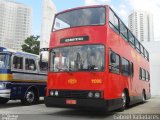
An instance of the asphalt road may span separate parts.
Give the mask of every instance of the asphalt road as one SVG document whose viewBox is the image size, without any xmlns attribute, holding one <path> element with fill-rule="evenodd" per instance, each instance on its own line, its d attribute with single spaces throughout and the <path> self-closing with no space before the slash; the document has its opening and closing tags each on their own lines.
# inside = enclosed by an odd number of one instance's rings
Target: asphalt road
<svg viewBox="0 0 160 120">
<path fill-rule="evenodd" d="M 156 96 L 154 97 L 153 97 L 145 103 L 143 104 L 137 104 L 129 108 L 122 112 L 118 111 L 113 111 L 107 114 L 103 114 L 95 112 L 69 109 L 57 108 L 47 108 L 43 103 L 43 101 L 42 100 L 40 104 L 29 106 L 25 106 L 21 105 L 20 101 L 11 101 L 7 104 L 3 105 L 0 105 L 0 120 L 92 120 L 117 120 L 115 119 L 120 120 L 118 119 L 127 120 L 138 120 L 142 119 L 144 120 L 145 118 L 149 120 L 151 119 L 160 120 L 160 96 Z"/>
</svg>

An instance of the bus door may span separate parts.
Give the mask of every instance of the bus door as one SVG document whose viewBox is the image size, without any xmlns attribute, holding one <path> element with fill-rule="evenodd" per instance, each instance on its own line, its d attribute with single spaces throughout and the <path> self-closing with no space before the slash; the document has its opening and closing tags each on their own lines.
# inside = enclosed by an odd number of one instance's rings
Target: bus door
<svg viewBox="0 0 160 120">
<path fill-rule="evenodd" d="M 108 97 L 114 98 L 118 98 L 121 97 L 122 82 L 120 72 L 120 56 L 116 53 L 111 50 L 109 52 L 109 75 L 108 84 L 108 88 L 107 86 L 108 90 L 107 91 L 109 95 Z"/>
<path fill-rule="evenodd" d="M 122 75 L 121 73 L 122 77 L 121 75 L 122 79 L 122 83 L 123 82 L 121 86 L 122 86 L 122 92 L 124 89 L 125 88 L 131 89 L 132 85 L 131 69 L 130 66 L 131 66 L 130 61 L 123 57 L 121 59 L 121 69 Z"/>
</svg>

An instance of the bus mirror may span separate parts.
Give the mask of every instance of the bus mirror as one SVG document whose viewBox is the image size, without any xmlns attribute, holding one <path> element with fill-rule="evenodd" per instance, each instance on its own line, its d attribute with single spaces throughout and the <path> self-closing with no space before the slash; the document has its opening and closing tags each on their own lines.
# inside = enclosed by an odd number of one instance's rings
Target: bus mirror
<svg viewBox="0 0 160 120">
<path fill-rule="evenodd" d="M 54 65 L 54 62 L 56 54 L 57 53 L 53 52 L 52 58 L 52 62 Z"/>
<path fill-rule="evenodd" d="M 111 63 L 115 63 L 116 61 L 116 55 L 113 53 L 111 53 Z"/>
<path fill-rule="evenodd" d="M 48 57 L 49 51 L 45 50 L 43 51 L 41 51 L 40 54 L 40 62 L 43 62 L 46 61 L 44 62 L 48 61 Z"/>
<path fill-rule="evenodd" d="M 53 54 L 52 59 L 52 64 L 54 64 L 54 62 L 55 56 Z"/>
</svg>

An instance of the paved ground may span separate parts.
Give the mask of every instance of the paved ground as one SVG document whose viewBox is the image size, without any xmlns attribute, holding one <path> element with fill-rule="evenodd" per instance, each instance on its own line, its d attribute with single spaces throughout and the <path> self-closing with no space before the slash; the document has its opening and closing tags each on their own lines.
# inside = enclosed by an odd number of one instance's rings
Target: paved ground
<svg viewBox="0 0 160 120">
<path fill-rule="evenodd" d="M 39 104 L 31 106 L 22 106 L 20 103 L 20 101 L 10 101 L 8 104 L 4 105 L 0 105 L 0 114 L 3 114 L 0 116 L 0 120 L 6 120 L 5 118 L 7 117 L 11 119 L 6 119 L 9 120 L 18 120 L 89 120 L 93 119 L 98 120 L 102 120 L 123 119 L 129 120 L 131 119 L 135 119 L 137 120 L 146 118 L 146 119 L 150 120 L 151 118 L 156 120 L 160 120 L 160 96 L 156 96 L 154 97 L 143 104 L 138 104 L 133 106 L 126 110 L 122 112 L 116 111 L 114 111 L 109 114 L 104 115 L 96 112 L 86 111 L 75 110 L 58 108 L 46 108 L 42 100 L 41 104 Z M 135 114 L 150 114 L 149 116 L 143 115 L 135 116 Z M 153 114 L 159 114 L 159 116 L 157 115 L 150 115 Z"/>
</svg>

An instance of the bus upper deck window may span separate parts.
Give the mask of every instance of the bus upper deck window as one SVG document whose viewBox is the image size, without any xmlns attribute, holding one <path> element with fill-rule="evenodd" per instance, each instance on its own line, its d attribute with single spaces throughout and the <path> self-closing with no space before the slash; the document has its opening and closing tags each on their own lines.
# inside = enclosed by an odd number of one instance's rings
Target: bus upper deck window
<svg viewBox="0 0 160 120">
<path fill-rule="evenodd" d="M 82 26 L 100 25 L 104 25 L 105 23 L 106 18 L 105 15 L 106 17 L 105 11 L 105 7 L 91 7 L 89 8 L 85 8 L 73 10 L 65 12 L 60 13 L 55 16 L 55 22 L 53 26 L 53 31 L 58 30 L 64 29 L 67 28 Z"/>
</svg>

